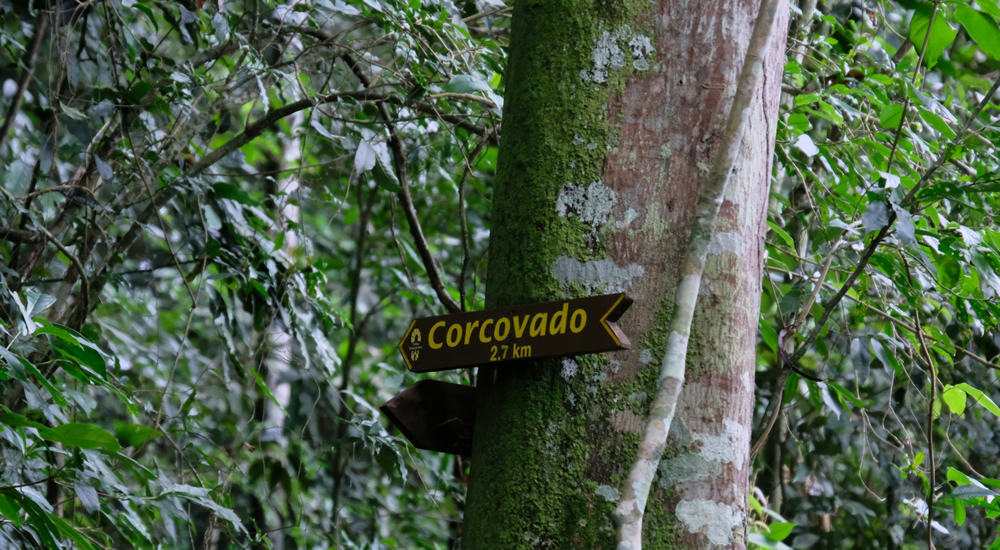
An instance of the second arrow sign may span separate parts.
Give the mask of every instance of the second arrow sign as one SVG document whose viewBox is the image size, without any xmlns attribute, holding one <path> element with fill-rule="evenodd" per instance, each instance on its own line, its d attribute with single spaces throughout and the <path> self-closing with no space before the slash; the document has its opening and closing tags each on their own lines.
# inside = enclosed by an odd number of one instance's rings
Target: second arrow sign
<svg viewBox="0 0 1000 550">
<path fill-rule="evenodd" d="M 427 372 L 483 365 L 492 363 L 628 349 L 631 343 L 614 322 L 633 302 L 627 295 L 620 293 L 599 296 L 517 306 L 483 311 L 414 319 L 398 347 L 409 370 L 413 372 Z"/>
</svg>

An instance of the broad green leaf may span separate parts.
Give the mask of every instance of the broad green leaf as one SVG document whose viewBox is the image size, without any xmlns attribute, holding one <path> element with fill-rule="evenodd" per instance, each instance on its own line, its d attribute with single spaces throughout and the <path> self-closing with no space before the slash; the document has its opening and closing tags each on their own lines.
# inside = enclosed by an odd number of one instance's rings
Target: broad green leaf
<svg viewBox="0 0 1000 550">
<path fill-rule="evenodd" d="M 74 487 L 76 494 L 88 513 L 92 514 L 99 510 L 100 510 L 100 500 L 97 491 L 92 487 L 81 481 L 74 482 Z"/>
<path fill-rule="evenodd" d="M 961 498 L 952 498 L 953 512 L 954 520 L 956 524 L 960 526 L 964 524 L 966 516 L 965 506 Z"/>
<path fill-rule="evenodd" d="M 943 51 L 952 44 L 957 34 L 957 29 L 952 28 L 942 11 L 938 10 L 934 17 L 934 23 L 931 29 L 924 57 L 924 64 L 930 68 L 935 66 Z M 932 12 L 935 8 L 932 2 L 924 2 L 919 5 L 915 11 L 910 23 L 909 37 L 918 52 L 922 48 L 930 26 Z"/>
<path fill-rule="evenodd" d="M 749 495 L 749 501 L 751 506 L 755 512 L 759 516 L 763 516 L 764 512 L 763 508 L 761 504 L 757 499 L 752 492 Z"/>
<path fill-rule="evenodd" d="M 880 124 L 887 129 L 895 129 L 899 127 L 901 123 L 903 110 L 903 106 L 899 104 L 893 104 L 882 109 L 879 116 Z"/>
<path fill-rule="evenodd" d="M 1000 493 L 988 489 L 975 484 L 969 484 L 957 487 L 952 491 L 951 496 L 957 498 L 978 498 L 991 497 L 993 498 L 1000 497 Z"/>
<path fill-rule="evenodd" d="M 965 485 L 971 483 L 971 479 L 965 474 L 951 467 L 947 469 L 946 475 L 947 479 L 959 485 Z"/>
<path fill-rule="evenodd" d="M 401 191 L 400 183 L 393 170 L 391 161 L 388 156 L 378 155 L 376 159 L 376 163 L 373 171 L 373 175 L 376 182 L 382 188 L 392 192 L 397 193 Z"/>
<path fill-rule="evenodd" d="M 11 412 L 0 413 L 0 424 L 5 424 L 12 427 L 30 427 L 41 430 L 49 429 L 43 424 L 32 421 L 22 415 Z"/>
<path fill-rule="evenodd" d="M 926 122 L 945 137 L 949 139 L 953 139 L 957 136 L 954 131 L 942 117 L 924 108 L 919 108 L 918 111 L 925 122 Z"/>
<path fill-rule="evenodd" d="M 768 227 L 778 236 L 781 237 L 782 241 L 790 248 L 794 250 L 795 248 L 795 242 L 793 238 L 782 228 L 772 221 L 768 220 L 767 223 Z"/>
<path fill-rule="evenodd" d="M 778 336 L 773 327 L 771 327 L 769 322 L 762 318 L 759 324 L 761 330 L 762 338 L 766 345 L 776 353 L 778 352 Z"/>
<path fill-rule="evenodd" d="M 952 413 L 958 415 L 963 415 L 966 406 L 967 396 L 965 392 L 952 386 L 947 386 L 941 396 L 941 397 L 948 406 Z"/>
<path fill-rule="evenodd" d="M 1000 2 L 997 0 L 978 0 L 976 2 L 983 11 L 996 18 L 1000 18 Z"/>
<path fill-rule="evenodd" d="M 0 344 L 0 357 L 6 365 L 6 370 L 1 372 L 5 372 L 11 377 L 22 382 L 28 382 L 24 366 L 22 363 L 23 359 L 13 354 L 5 347 Z"/>
<path fill-rule="evenodd" d="M 64 519 L 52 513 L 48 519 L 56 526 L 57 530 L 75 543 L 77 549 L 90 550 L 95 549 L 94 545 L 70 523 Z"/>
<path fill-rule="evenodd" d="M 789 522 L 777 522 L 768 525 L 768 537 L 777 541 L 782 541 L 788 537 L 788 536 L 797 524 Z"/>
<path fill-rule="evenodd" d="M 801 94 L 795 97 L 795 106 L 801 106 L 810 104 L 819 100 L 821 96 L 816 93 L 811 93 L 809 94 Z"/>
<path fill-rule="evenodd" d="M 52 343 L 54 348 L 64 357 L 87 367 L 102 378 L 107 378 L 106 364 L 101 350 L 86 338 L 74 330 L 61 325 L 46 322 L 43 327 L 38 330 L 36 334 L 48 334 L 57 338 Z"/>
<path fill-rule="evenodd" d="M 793 113 L 789 115 L 786 123 L 788 127 L 796 130 L 801 133 L 806 132 L 813 128 L 807 116 L 801 113 Z"/>
<path fill-rule="evenodd" d="M 862 223 L 867 233 L 869 233 L 881 230 L 884 226 L 888 224 L 888 209 L 884 202 L 878 201 L 869 204 L 867 209 L 862 216 Z"/>
<path fill-rule="evenodd" d="M 111 451 L 115 451 L 121 448 L 115 436 L 109 432 L 95 425 L 83 423 L 71 423 L 60 425 L 42 432 L 43 438 L 86 449 L 96 449 L 101 448 Z"/>
<path fill-rule="evenodd" d="M 255 200 L 247 193 L 237 186 L 233 184 L 221 182 L 213 183 L 212 190 L 213 197 L 220 199 L 226 199 L 233 200 L 239 203 L 251 206 L 256 206 L 260 203 Z"/>
<path fill-rule="evenodd" d="M 780 541 L 775 540 L 761 533 L 750 533 L 748 537 L 749 542 L 762 548 L 778 550 L 792 550 L 789 546 Z"/>
<path fill-rule="evenodd" d="M 161 435 L 161 432 L 141 424 L 130 424 L 118 422 L 116 424 L 115 435 L 121 444 L 126 447 L 131 446 L 137 447 L 142 444 Z"/>
<path fill-rule="evenodd" d="M 15 526 L 19 528 L 21 524 L 20 518 L 18 513 L 21 508 L 17 501 L 1 493 L 0 494 L 0 513 L 14 524 Z"/>
<path fill-rule="evenodd" d="M 987 396 L 982 391 L 971 386 L 967 383 L 961 383 L 955 386 L 955 387 L 965 392 L 977 403 L 996 416 L 1000 417 L 1000 407 Z"/>
<path fill-rule="evenodd" d="M 372 169 L 375 165 L 377 156 L 375 149 L 368 140 L 364 139 L 359 142 L 355 155 L 354 162 L 355 173 L 360 174 Z"/>
<path fill-rule="evenodd" d="M 89 120 L 90 117 L 85 113 L 75 108 L 60 102 L 60 107 L 64 114 L 66 114 L 69 118 L 82 121 Z"/>
<path fill-rule="evenodd" d="M 1000 61 L 1000 29 L 994 20 L 981 12 L 964 5 L 958 4 L 955 14 L 956 19 L 962 23 L 969 35 L 979 46 L 985 52 Z"/>
<path fill-rule="evenodd" d="M 851 392 L 842 386 L 834 382 L 828 380 L 827 384 L 832 387 L 845 399 L 859 408 L 864 409 L 865 407 L 864 403 L 860 400 Z"/>
<path fill-rule="evenodd" d="M 954 289 L 962 279 L 962 268 L 958 261 L 951 257 L 945 257 L 938 266 L 938 274 L 939 282 L 944 288 Z"/>
<path fill-rule="evenodd" d="M 454 93 L 470 93 L 476 91 L 489 91 L 490 87 L 488 83 L 482 79 L 478 77 L 466 74 L 461 74 L 453 76 L 445 87 L 446 91 Z"/>
</svg>

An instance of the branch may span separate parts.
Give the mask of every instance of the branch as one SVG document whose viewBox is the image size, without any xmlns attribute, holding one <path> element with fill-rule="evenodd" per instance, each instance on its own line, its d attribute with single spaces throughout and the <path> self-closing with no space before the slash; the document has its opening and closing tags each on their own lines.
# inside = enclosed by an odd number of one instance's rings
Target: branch
<svg viewBox="0 0 1000 550">
<path fill-rule="evenodd" d="M 376 104 L 383 120 L 389 132 L 389 142 L 393 155 L 395 174 L 400 184 L 400 190 L 398 194 L 412 236 L 433 288 L 439 300 L 450 313 L 457 313 L 463 310 L 455 301 L 447 291 L 441 278 L 439 269 L 432 256 L 418 219 L 409 188 L 408 173 L 406 166 L 406 159 L 401 140 L 392 121 L 389 111 L 384 101 L 376 99 Z M 352 56 L 345 54 L 341 56 L 366 89 L 372 84 Z"/>
<path fill-rule="evenodd" d="M 0 228 L 0 241 L 8 241 L 18 243 L 35 243 L 41 241 L 43 237 L 39 232 L 24 230 L 19 230 L 7 228 Z"/>
<path fill-rule="evenodd" d="M 41 234 L 62 252 L 73 264 L 79 274 L 81 283 L 81 306 L 77 311 L 81 312 L 80 321 L 81 326 L 89 309 L 89 294 L 90 284 L 83 265 L 77 256 L 70 252 L 66 246 L 44 227 L 40 227 Z M 70 326 L 79 330 L 80 326 L 73 326 L 73 317 L 70 317 Z"/>
<path fill-rule="evenodd" d="M 34 35 L 24 62 L 24 69 L 17 84 L 17 88 L 9 106 L 2 127 L 0 127 L 0 154 L 2 154 L 18 111 L 32 73 L 33 68 L 41 42 L 46 32 L 49 20 L 48 14 L 39 10 L 37 18 L 37 23 Z"/>
<path fill-rule="evenodd" d="M 867 265 L 880 243 L 884 240 L 897 217 L 896 211 L 892 210 L 887 221 L 865 250 L 856 267 L 835 295 L 823 304 L 824 311 L 805 341 L 787 361 L 788 366 L 796 364 L 812 346 L 827 322 L 832 312 L 851 288 Z M 954 148 L 948 145 L 899 204 L 903 207 L 913 201 L 917 192 L 925 186 L 932 176 L 948 159 Z M 971 126 L 990 102 L 992 97 L 1000 87 L 1000 76 L 974 110 L 969 118 L 956 135 L 954 145 L 960 144 L 966 137 Z M 785 381 L 788 375 L 788 370 L 783 369 L 776 381 L 776 397 L 772 399 L 764 413 L 765 425 L 773 425 L 773 418 L 778 414 Z M 762 429 L 755 447 L 759 447 L 766 438 L 766 432 Z"/>
<path fill-rule="evenodd" d="M 669 334 L 660 372 L 657 392 L 652 403 L 643 438 L 629 474 L 623 484 L 623 495 L 614 513 L 614 520 L 617 527 L 618 550 L 640 550 L 642 542 L 642 521 L 650 488 L 664 450 L 685 374 L 685 365 L 691 325 L 709 246 L 727 185 L 741 146 L 744 132 L 763 69 L 763 60 L 769 46 L 778 0 L 761 0 L 759 9 L 727 123 L 712 171 L 700 190 L 686 258 L 680 269 L 681 280 L 676 290 Z"/>
<path fill-rule="evenodd" d="M 283 118 L 303 110 L 342 99 L 353 99 L 363 101 L 372 101 L 379 105 L 387 103 L 414 108 L 418 111 L 437 116 L 442 119 L 479 136 L 496 135 L 458 116 L 441 114 L 432 106 L 416 102 L 408 103 L 396 97 L 363 91 L 355 92 L 334 92 L 316 99 L 308 98 L 299 100 L 271 110 L 258 120 L 247 125 L 244 131 L 221 146 L 203 157 L 187 172 L 187 176 L 197 176 L 229 154 L 258 137 L 268 128 Z"/>
<path fill-rule="evenodd" d="M 860 274 L 864 270 L 879 244 L 884 240 L 897 217 L 896 213 L 893 209 L 889 215 L 887 223 L 879 232 L 866 249 L 854 270 L 837 293 L 829 300 L 823 304 L 824 310 L 816 326 L 810 333 L 805 342 L 790 359 L 788 363 L 795 363 L 800 360 L 815 341 L 832 312 L 856 281 Z M 905 206 L 913 200 L 917 192 L 925 186 L 932 176 L 948 159 L 954 148 L 949 146 L 945 148 L 920 179 L 901 202 L 899 206 Z M 1000 87 L 1000 77 L 992 87 L 957 134 L 954 144 L 958 144 L 963 141 L 971 126 L 989 103 L 992 97 Z"/>
</svg>

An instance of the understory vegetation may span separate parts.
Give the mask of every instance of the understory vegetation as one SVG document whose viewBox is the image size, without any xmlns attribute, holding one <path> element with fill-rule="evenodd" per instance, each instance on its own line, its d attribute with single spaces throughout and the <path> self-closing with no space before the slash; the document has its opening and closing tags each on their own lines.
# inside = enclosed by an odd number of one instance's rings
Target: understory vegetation
<svg viewBox="0 0 1000 550">
<path fill-rule="evenodd" d="M 184 0 L 173 2 L 130 0 L 0 2 L 0 548 L 460 548 L 468 460 L 414 449 L 377 408 L 420 378 L 406 370 L 396 346 L 413 318 L 483 308 L 489 250 L 491 196 L 500 140 L 507 48 L 514 2 L 413 0 Z M 1000 233 L 994 220 L 1000 203 L 1000 5 L 995 1 L 794 1 L 769 208 L 756 386 L 751 541 L 763 548 L 929 548 L 1000 548 L 1000 332 Z M 470 371 L 435 373 L 438 380 L 471 383 Z"/>
</svg>

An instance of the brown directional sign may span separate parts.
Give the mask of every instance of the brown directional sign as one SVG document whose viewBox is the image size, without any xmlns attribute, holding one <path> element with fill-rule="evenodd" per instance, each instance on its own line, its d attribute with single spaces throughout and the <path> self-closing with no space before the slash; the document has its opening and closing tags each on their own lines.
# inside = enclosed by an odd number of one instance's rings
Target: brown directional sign
<svg viewBox="0 0 1000 550">
<path fill-rule="evenodd" d="M 632 299 L 622 293 L 516 306 L 483 311 L 415 319 L 410 325 L 398 347 L 409 370 L 413 372 L 426 372 L 485 365 L 492 363 L 628 349 L 631 344 L 615 322 L 632 303 Z"/>
<path fill-rule="evenodd" d="M 475 387 L 430 380 L 421 380 L 390 400 L 380 408 L 411 443 L 417 448 L 471 457 L 475 407 Z"/>
</svg>

